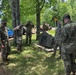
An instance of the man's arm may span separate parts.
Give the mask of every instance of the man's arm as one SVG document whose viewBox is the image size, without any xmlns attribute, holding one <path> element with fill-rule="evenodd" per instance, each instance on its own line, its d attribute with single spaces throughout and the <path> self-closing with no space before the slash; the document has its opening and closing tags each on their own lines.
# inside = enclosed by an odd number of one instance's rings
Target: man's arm
<svg viewBox="0 0 76 75">
<path fill-rule="evenodd" d="M 0 33 L 0 46 L 2 46 L 1 35 L 1 30 Z"/>
<path fill-rule="evenodd" d="M 19 26 L 18 26 L 13 29 L 14 30 L 18 30 L 19 28 Z"/>
<path fill-rule="evenodd" d="M 67 33 L 65 29 L 63 28 L 61 31 L 60 39 L 61 43 L 65 43 L 67 40 Z"/>
</svg>

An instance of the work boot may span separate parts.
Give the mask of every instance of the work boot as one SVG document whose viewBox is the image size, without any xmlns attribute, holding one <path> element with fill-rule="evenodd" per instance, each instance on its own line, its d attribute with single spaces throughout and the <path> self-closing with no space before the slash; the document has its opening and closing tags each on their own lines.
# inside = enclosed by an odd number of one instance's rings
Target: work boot
<svg viewBox="0 0 76 75">
<path fill-rule="evenodd" d="M 2 65 L 8 65 L 8 62 L 6 61 L 2 61 Z"/>
</svg>

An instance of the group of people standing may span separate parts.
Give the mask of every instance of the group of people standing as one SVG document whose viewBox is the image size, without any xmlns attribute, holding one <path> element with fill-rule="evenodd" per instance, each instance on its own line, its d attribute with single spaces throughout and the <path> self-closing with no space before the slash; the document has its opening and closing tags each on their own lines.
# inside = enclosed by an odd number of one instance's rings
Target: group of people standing
<svg viewBox="0 0 76 75">
<path fill-rule="evenodd" d="M 7 26 L 7 22 L 4 20 L 1 21 L 0 32 L 0 49 L 2 60 L 2 64 L 7 64 L 8 62 L 7 63 L 8 60 L 8 56 L 10 52 L 11 48 L 10 50 L 10 43 L 8 33 Z M 16 36 L 16 40 L 17 50 L 19 53 L 22 49 L 22 36 L 25 32 L 26 34 L 25 33 L 26 37 L 26 45 L 30 45 L 31 44 L 32 30 L 33 26 L 34 27 L 33 23 L 30 21 L 29 20 L 25 26 L 22 24 L 21 24 L 17 26 L 13 29 L 14 31 L 14 35 Z M 13 37 L 14 37 L 14 36 L 13 35 Z"/>
<path fill-rule="evenodd" d="M 75 59 L 76 53 L 76 23 L 73 23 L 71 20 L 70 15 L 66 14 L 63 16 L 63 22 L 64 26 L 62 28 L 61 25 L 62 24 L 58 23 L 58 27 L 55 34 L 55 37 L 50 36 L 50 34 L 48 38 L 50 38 L 50 40 L 53 40 L 52 42 L 48 41 L 48 43 L 50 43 L 49 47 L 48 45 L 49 48 L 50 46 L 51 45 L 55 42 L 54 49 L 54 55 L 56 54 L 56 50 L 59 45 L 60 54 L 60 58 L 61 57 L 64 63 L 66 75 L 70 75 L 72 71 L 73 75 L 76 75 L 75 73 L 76 71 L 76 63 L 75 61 L 76 57 Z M 17 40 L 16 39 L 17 46 L 17 50 L 18 50 L 20 51 L 22 47 L 21 48 L 22 44 L 22 39 L 23 31 L 26 31 L 26 44 L 31 44 L 31 33 L 32 27 L 34 27 L 33 23 L 31 21 L 27 21 L 29 22 L 25 25 L 27 26 L 22 25 L 22 24 L 18 26 L 13 29 L 16 33 L 17 37 L 16 36 Z M 2 50 L 2 58 L 3 62 L 5 62 L 9 60 L 7 59 L 10 52 L 10 46 L 8 38 L 6 26 L 6 22 L 4 20 L 1 22 L 0 33 L 0 42 L 1 46 L 5 48 L 5 50 Z M 43 42 L 40 41 L 38 42 L 43 45 L 45 40 L 47 34 L 46 32 L 48 28 L 47 28 L 45 24 L 44 24 L 43 28 L 44 28 L 42 36 L 44 35 L 45 36 L 44 41 L 43 40 L 41 37 L 40 40 L 42 40 Z M 7 42 L 7 48 L 8 48 L 7 50 L 5 45 L 6 45 L 5 43 Z M 47 44 L 46 46 L 47 48 Z M 51 38 L 52 37 L 52 39 Z"/>
<path fill-rule="evenodd" d="M 17 41 L 16 39 L 17 47 L 17 51 L 21 51 L 22 49 L 22 36 L 23 34 L 26 35 L 26 45 L 30 45 L 31 43 L 32 31 L 33 26 L 34 28 L 34 24 L 30 21 L 29 20 L 25 26 L 21 24 L 22 25 L 17 26 L 13 29 L 15 33 L 14 35 L 16 35 L 16 37 Z"/>
</svg>

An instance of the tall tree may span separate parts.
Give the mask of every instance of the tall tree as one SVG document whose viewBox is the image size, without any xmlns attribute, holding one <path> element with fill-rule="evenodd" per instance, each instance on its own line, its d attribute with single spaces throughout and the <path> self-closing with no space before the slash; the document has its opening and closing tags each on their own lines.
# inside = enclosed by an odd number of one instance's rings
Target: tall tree
<svg viewBox="0 0 76 75">
<path fill-rule="evenodd" d="M 12 22 L 13 28 L 19 25 L 20 25 L 20 9 L 19 4 L 19 0 L 10 0 L 10 4 L 12 12 Z M 16 36 L 17 32 L 14 32 L 14 40 L 16 45 L 16 38 L 17 40 Z"/>
<path fill-rule="evenodd" d="M 45 1 L 46 0 L 36 0 L 36 19 L 37 25 L 36 23 L 37 29 L 37 34 L 36 38 L 38 41 L 40 34 L 40 13 L 44 5 Z"/>
<path fill-rule="evenodd" d="M 21 1 L 17 0 L 16 1 L 16 25 L 20 25 L 20 3 L 19 2 Z"/>
<path fill-rule="evenodd" d="M 12 4 L 10 4 L 12 12 L 12 24 L 13 28 L 16 27 L 16 1 L 14 0 L 10 0 L 10 3 Z M 14 32 L 14 42 L 16 45 L 16 32 Z"/>
<path fill-rule="evenodd" d="M 14 0 L 10 0 L 11 11 L 12 15 L 12 22 L 13 28 L 16 27 L 16 1 Z"/>
<path fill-rule="evenodd" d="M 20 24 L 20 11 L 19 0 L 10 0 L 10 4 L 12 12 L 12 23 L 13 27 L 15 27 Z"/>
</svg>

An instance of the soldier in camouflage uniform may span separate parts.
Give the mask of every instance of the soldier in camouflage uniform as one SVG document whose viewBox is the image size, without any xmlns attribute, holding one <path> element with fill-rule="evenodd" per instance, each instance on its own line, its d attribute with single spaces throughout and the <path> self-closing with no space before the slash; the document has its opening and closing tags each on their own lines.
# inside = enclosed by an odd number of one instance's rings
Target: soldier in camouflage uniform
<svg viewBox="0 0 76 75">
<path fill-rule="evenodd" d="M 28 21 L 26 25 L 26 45 L 30 45 L 31 43 L 32 31 L 33 26 L 34 27 L 33 23 L 30 21 Z"/>
<path fill-rule="evenodd" d="M 61 54 L 61 47 L 60 40 L 61 28 L 61 23 L 59 21 L 58 26 L 55 32 L 54 41 L 54 51 L 53 55 L 56 55 L 56 51 L 58 46 L 59 46 L 59 51 L 60 49 L 59 54 Z"/>
<path fill-rule="evenodd" d="M 39 41 L 39 45 L 44 46 L 42 47 L 46 47 L 46 44 L 47 38 L 49 34 L 46 32 L 47 28 L 46 26 L 43 26 L 43 31 L 40 35 Z"/>
<path fill-rule="evenodd" d="M 17 47 L 17 51 L 21 51 L 22 49 L 22 40 L 23 30 L 25 29 L 26 31 L 26 29 L 22 24 L 18 26 L 13 29 L 16 33 L 16 35 L 17 41 L 16 39 Z"/>
<path fill-rule="evenodd" d="M 4 64 L 7 60 L 8 56 L 10 52 L 10 47 L 8 38 L 8 34 L 6 25 L 7 25 L 5 20 L 3 20 L 1 21 L 0 34 L 0 39 L 1 47 L 2 45 L 3 49 L 1 48 L 2 55 L 1 53 L 3 62 Z M 7 43 L 7 44 L 6 45 L 6 43 Z"/>
<path fill-rule="evenodd" d="M 52 48 L 53 42 L 53 36 L 47 33 L 48 28 L 47 24 L 44 23 L 43 26 L 43 31 L 40 35 L 39 41 L 39 45 L 40 45 L 47 48 Z"/>
<path fill-rule="evenodd" d="M 47 24 L 46 26 L 44 21 L 43 24 L 42 31 L 44 31 L 40 34 L 39 41 L 39 45 L 40 45 L 44 47 L 46 46 L 46 42 L 48 34 L 46 31 L 48 30 Z"/>
<path fill-rule="evenodd" d="M 66 14 L 65 16 L 64 14 L 63 21 L 64 25 L 65 24 L 61 31 L 61 45 L 62 43 L 61 48 L 61 56 L 64 62 L 65 69 L 66 75 L 70 75 L 72 71 L 73 75 L 76 75 L 75 72 L 75 59 L 76 45 L 76 23 L 72 23 L 70 17 L 70 15 Z"/>
</svg>

